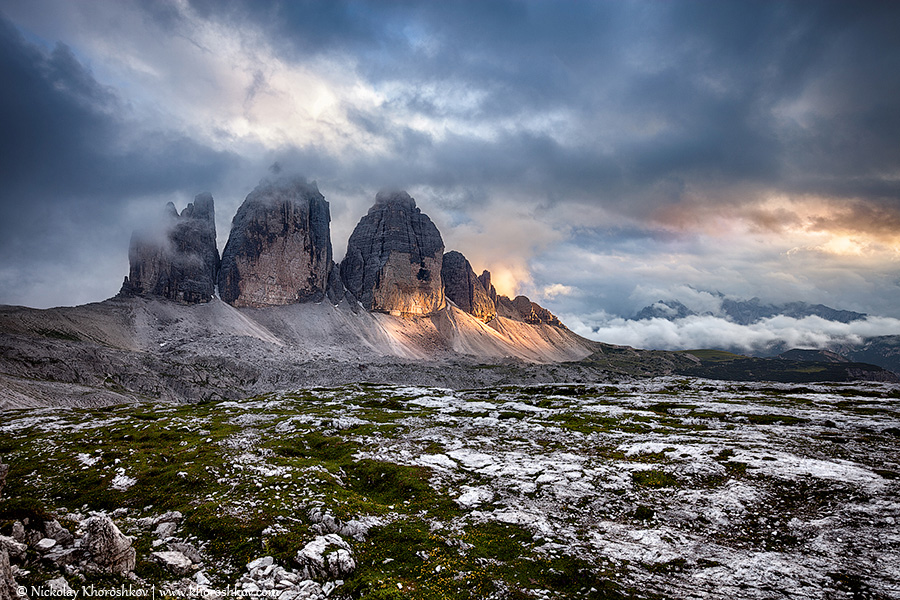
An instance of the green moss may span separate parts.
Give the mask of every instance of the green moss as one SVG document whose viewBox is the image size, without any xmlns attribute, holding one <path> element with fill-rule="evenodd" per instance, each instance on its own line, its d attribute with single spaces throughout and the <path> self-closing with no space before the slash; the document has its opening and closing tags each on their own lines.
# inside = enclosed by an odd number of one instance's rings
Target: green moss
<svg viewBox="0 0 900 600">
<path fill-rule="evenodd" d="M 632 472 L 632 480 L 635 485 L 639 487 L 657 488 L 672 487 L 676 486 L 678 483 L 677 479 L 672 475 L 660 470 L 652 469 Z"/>
</svg>

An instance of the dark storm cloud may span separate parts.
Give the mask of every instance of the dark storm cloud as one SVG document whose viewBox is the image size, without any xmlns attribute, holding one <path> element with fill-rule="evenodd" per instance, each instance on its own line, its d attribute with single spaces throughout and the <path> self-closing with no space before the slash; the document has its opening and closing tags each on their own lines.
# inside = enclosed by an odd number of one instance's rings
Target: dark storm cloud
<svg viewBox="0 0 900 600">
<path fill-rule="evenodd" d="M 268 28 L 295 55 L 352 53 L 357 71 L 376 87 L 402 81 L 404 90 L 371 114 L 354 114 L 354 121 L 393 139 L 397 156 L 420 156 L 416 168 L 429 183 L 457 185 L 461 182 L 516 182 L 523 171 L 531 174 L 529 185 L 551 198 L 564 189 L 568 197 L 621 205 L 638 215 L 657 210 L 659 202 L 680 202 L 685 188 L 702 189 L 711 183 L 742 182 L 791 193 L 865 199 L 897 210 L 897 184 L 881 176 L 900 162 L 900 116 L 895 99 L 900 96 L 900 67 L 894 35 L 900 10 L 896 3 L 748 3 L 744 2 L 594 3 L 509 2 L 389 3 L 331 2 L 233 3 L 223 12 L 219 3 L 193 3 L 208 18 L 252 19 Z M 438 141 L 410 131 L 389 131 L 379 124 L 378 111 L 463 120 L 470 125 L 489 124 L 501 117 L 526 119 L 556 109 L 563 110 L 583 139 L 565 141 L 532 132 L 507 132 L 482 142 L 460 133 Z M 472 104 L 445 102 L 442 90 L 473 93 Z M 633 126 L 658 124 L 658 130 L 641 135 L 615 122 L 623 116 Z M 742 200 L 715 194 L 714 203 Z"/>
<path fill-rule="evenodd" d="M 318 182 L 337 215 L 361 209 L 384 184 L 416 188 L 436 196 L 432 215 L 457 224 L 518 207 L 555 236 L 595 226 L 597 235 L 571 238 L 594 255 L 618 253 L 640 259 L 647 238 L 659 258 L 692 232 L 707 231 L 706 218 L 741 220 L 753 231 L 773 236 L 789 230 L 875 232 L 887 240 L 900 217 L 900 109 L 900 52 L 894 38 L 900 19 L 900 4 L 883 2 L 419 2 L 192 0 L 187 4 L 160 2 L 58 5 L 50 0 L 42 7 L 16 6 L 16 15 L 35 27 L 60 6 L 81 17 L 68 22 L 60 16 L 46 31 L 68 33 L 71 46 L 50 51 L 27 42 L 7 23 L 2 30 L 4 80 L 16 82 L 16 93 L 1 98 L 11 134 L 4 137 L 4 175 L 46 211 L 60 207 L 60 196 L 102 204 L 109 198 L 214 188 L 232 164 L 263 166 L 280 159 Z M 307 120 L 268 116 L 296 102 L 299 115 L 308 110 L 318 84 L 336 101 Z M 177 132 L 167 130 L 159 114 L 141 114 L 144 125 L 137 128 L 130 112 L 171 100 L 164 109 L 183 119 Z M 538 279 L 566 271 L 548 255 L 534 272 Z M 101 60 L 126 38 L 137 40 L 124 60 Z M 92 25 L 102 13 L 126 29 L 113 36 Z M 573 278 L 584 291 L 603 293 L 597 276 Z M 732 257 L 721 267 L 731 275 L 755 262 Z M 233 139 L 236 158 L 204 146 Z M 93 56 L 105 67 L 101 84 L 85 66 Z M 40 210 L 28 208 L 13 218 L 35 220 Z M 802 201 L 829 209 L 810 214 Z M 157 96 L 146 92 L 153 85 L 165 90 Z"/>
<path fill-rule="evenodd" d="M 159 130 L 144 131 L 129 117 L 128 107 L 112 89 L 98 83 L 69 47 L 59 44 L 49 51 L 27 41 L 8 20 L 0 18 L 0 78 L 4 83 L 4 92 L 0 96 L 0 178 L 0 253 L 5 259 L 4 298 L 7 302 L 18 287 L 6 281 L 53 260 L 58 268 L 77 258 L 86 245 L 96 253 L 124 253 L 131 224 L 123 223 L 125 203 L 143 196 L 184 190 L 194 194 L 218 180 L 238 159 L 230 154 L 214 151 L 178 133 Z"/>
<path fill-rule="evenodd" d="M 103 200 L 169 191 L 191 184 L 207 185 L 235 162 L 235 157 L 213 151 L 177 133 L 158 130 L 143 132 L 135 139 L 139 125 L 129 120 L 127 107 L 111 89 L 98 83 L 67 46 L 59 44 L 50 53 L 28 42 L 8 21 L 0 18 L 0 73 L 6 89 L 0 100 L 4 136 L 0 140 L 0 151 L 3 157 L 0 169 L 4 182 L 4 206 L 13 201 L 16 195 L 28 193 L 32 201 L 39 197 L 51 202 L 54 195 L 62 194 L 72 197 L 90 197 Z"/>
</svg>

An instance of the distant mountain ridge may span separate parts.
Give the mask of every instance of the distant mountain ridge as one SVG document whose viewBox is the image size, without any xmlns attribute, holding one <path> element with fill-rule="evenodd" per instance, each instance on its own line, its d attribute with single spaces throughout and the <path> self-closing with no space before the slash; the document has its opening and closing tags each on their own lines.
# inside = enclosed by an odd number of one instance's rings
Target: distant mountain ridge
<svg viewBox="0 0 900 600">
<path fill-rule="evenodd" d="M 864 313 L 836 309 L 820 304 L 810 304 L 803 302 L 792 302 L 781 304 L 767 304 L 755 297 L 749 300 L 738 300 L 727 298 L 721 294 L 717 294 L 721 299 L 721 307 L 719 312 L 709 311 L 699 312 L 691 309 L 678 300 L 661 300 L 638 311 L 632 319 L 637 321 L 657 318 L 668 320 L 675 320 L 692 316 L 718 316 L 740 325 L 751 325 L 768 318 L 783 316 L 799 319 L 815 316 L 831 321 L 846 323 L 864 319 L 868 316 Z"/>
<path fill-rule="evenodd" d="M 879 367 L 754 358 L 719 353 L 647 351 L 585 339 L 567 328 L 553 313 L 522 295 L 512 299 L 498 294 L 487 270 L 478 276 L 461 252 L 446 251 L 439 230 L 405 191 L 380 192 L 351 235 L 343 262 L 333 263 L 329 205 L 314 183 L 301 178 L 264 179 L 237 210 L 221 260 L 216 249 L 213 196 L 201 193 L 180 215 L 170 203 L 157 222 L 134 234 L 129 254 L 130 269 L 118 296 L 100 303 L 43 310 L 0 306 L 0 408 L 53 405 L 94 406 L 146 400 L 195 401 L 244 398 L 254 394 L 360 382 L 471 388 L 514 384 L 600 382 L 619 378 L 679 374 L 717 378 L 735 377 L 783 381 L 899 380 Z M 771 310 L 757 301 L 731 308 L 745 319 Z M 660 304 L 656 308 L 668 315 L 686 312 L 685 306 Z"/>
</svg>

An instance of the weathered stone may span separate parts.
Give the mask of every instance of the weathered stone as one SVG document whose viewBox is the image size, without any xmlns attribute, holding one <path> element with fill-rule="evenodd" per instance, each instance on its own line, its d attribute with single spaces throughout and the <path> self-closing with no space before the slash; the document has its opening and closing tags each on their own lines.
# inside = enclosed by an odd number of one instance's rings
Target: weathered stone
<svg viewBox="0 0 900 600">
<path fill-rule="evenodd" d="M 171 543 L 167 545 L 170 551 L 180 552 L 193 562 L 198 564 L 202 562 L 203 560 L 202 554 L 192 545 L 185 543 Z"/>
<path fill-rule="evenodd" d="M 270 566 L 274 564 L 274 557 L 270 556 L 265 556 L 254 560 L 247 564 L 247 568 L 249 571 L 253 571 L 257 569 L 262 569 Z"/>
<path fill-rule="evenodd" d="M 328 292 L 338 294 L 328 285 L 333 268 L 329 206 L 314 182 L 307 182 L 304 178 L 294 177 L 263 181 L 246 198 L 234 217 L 228 242 L 224 250 L 218 279 L 220 297 L 231 305 L 242 307 L 260 307 L 322 300 Z"/>
<path fill-rule="evenodd" d="M 177 528 L 177 524 L 173 522 L 162 522 L 155 528 L 154 535 L 159 539 L 164 539 L 172 536 Z"/>
<path fill-rule="evenodd" d="M 301 575 L 309 579 L 319 580 L 332 579 L 343 579 L 352 573 L 356 566 L 349 545 L 339 536 L 335 534 L 329 534 L 324 536 L 318 536 L 297 553 L 295 560 L 299 567 Z"/>
<path fill-rule="evenodd" d="M 55 539 L 51 538 L 43 538 L 35 545 L 35 549 L 40 553 L 44 554 L 56 547 L 58 543 Z"/>
<path fill-rule="evenodd" d="M 486 323 L 490 321 L 495 317 L 497 312 L 494 302 L 485 290 L 480 280 L 475 274 L 469 262 L 460 252 L 451 251 L 444 254 L 441 275 L 444 285 L 446 297 L 460 308 Z"/>
<path fill-rule="evenodd" d="M 445 302 L 441 273 L 444 246 L 440 233 L 430 219 L 417 208 L 414 200 L 405 192 L 383 192 L 377 194 L 375 203 L 357 225 L 348 242 L 347 254 L 340 266 L 344 286 L 368 310 L 404 314 L 428 315 L 444 308 Z"/>
<path fill-rule="evenodd" d="M 0 600 L 18 600 L 18 596 L 16 590 L 17 584 L 13 576 L 8 554 L 5 549 L 0 549 Z"/>
<path fill-rule="evenodd" d="M 57 546 L 42 557 L 43 561 L 58 568 L 64 567 L 66 565 L 75 564 L 79 562 L 83 556 L 83 551 L 79 548 L 64 548 Z"/>
<path fill-rule="evenodd" d="M 152 552 L 151 555 L 154 559 L 167 570 L 176 575 L 186 575 L 191 571 L 192 565 L 192 561 L 179 551 L 159 551 L 157 552 Z"/>
<path fill-rule="evenodd" d="M 82 540 L 82 546 L 88 554 L 88 562 L 86 566 L 89 571 L 112 574 L 124 574 L 134 569 L 136 557 L 136 552 L 130 539 L 122 534 L 110 518 L 104 515 L 97 515 L 88 519 L 82 524 L 86 534 Z"/>
<path fill-rule="evenodd" d="M 22 522 L 17 520 L 13 523 L 12 528 L 12 537 L 16 542 L 24 543 L 26 537 L 26 533 L 24 525 Z"/>
<path fill-rule="evenodd" d="M 66 546 L 71 545 L 74 541 L 74 535 L 64 527 L 55 519 L 44 523 L 44 532 L 47 537 L 56 540 L 61 545 Z"/>
<path fill-rule="evenodd" d="M 173 523 L 180 523 L 183 519 L 183 514 L 179 511 L 170 511 L 158 516 L 154 518 L 154 523 L 156 524 L 172 522 Z"/>
<path fill-rule="evenodd" d="M 0 535 L 0 550 L 7 552 L 10 557 L 14 559 L 24 557 L 27 550 L 26 544 L 18 542 L 15 538 Z"/>
<path fill-rule="evenodd" d="M 198 195 L 179 215 L 173 204 L 169 203 L 160 223 L 135 231 L 132 237 L 129 252 L 130 269 L 119 294 L 125 296 L 158 296 L 185 303 L 208 302 L 214 295 L 219 258 L 216 240 L 214 205 L 212 196 L 208 193 Z"/>
</svg>

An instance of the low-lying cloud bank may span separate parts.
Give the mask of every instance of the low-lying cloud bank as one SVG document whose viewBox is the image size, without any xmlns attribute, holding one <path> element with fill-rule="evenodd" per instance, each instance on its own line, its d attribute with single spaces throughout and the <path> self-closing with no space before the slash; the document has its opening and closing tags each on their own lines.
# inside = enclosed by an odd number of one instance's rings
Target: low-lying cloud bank
<svg viewBox="0 0 900 600">
<path fill-rule="evenodd" d="M 692 316 L 675 320 L 657 318 L 634 321 L 599 313 L 586 318 L 573 315 L 564 315 L 560 318 L 576 333 L 597 341 L 646 349 L 677 350 L 709 348 L 730 350 L 748 354 L 765 355 L 793 348 L 820 349 L 862 344 L 866 338 L 890 335 L 900 335 L 900 319 L 872 316 L 848 323 L 833 321 L 814 316 L 799 319 L 783 316 L 765 319 L 750 325 L 740 325 L 716 316 Z"/>
</svg>

